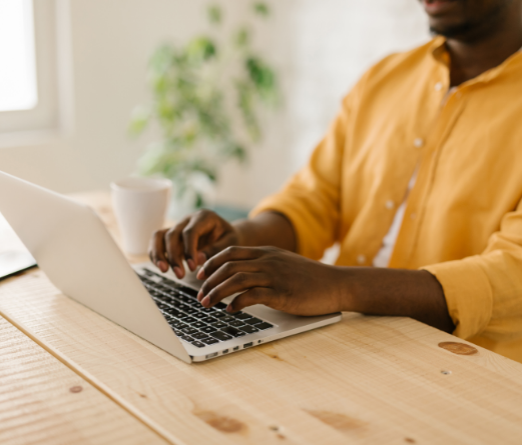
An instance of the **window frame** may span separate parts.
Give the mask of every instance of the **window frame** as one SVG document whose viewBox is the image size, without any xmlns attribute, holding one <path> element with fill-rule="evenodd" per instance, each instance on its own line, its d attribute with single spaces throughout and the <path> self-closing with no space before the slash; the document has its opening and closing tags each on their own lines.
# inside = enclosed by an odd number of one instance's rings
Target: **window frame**
<svg viewBox="0 0 522 445">
<path fill-rule="evenodd" d="M 0 111 L 0 147 L 8 147 L 21 144 L 31 144 L 50 138 L 54 138 L 71 131 L 73 122 L 72 115 L 73 110 L 72 101 L 72 61 L 69 4 L 69 0 L 32 0 L 33 6 L 34 40 L 36 74 L 38 97 L 38 103 L 34 108 L 26 110 Z"/>
</svg>

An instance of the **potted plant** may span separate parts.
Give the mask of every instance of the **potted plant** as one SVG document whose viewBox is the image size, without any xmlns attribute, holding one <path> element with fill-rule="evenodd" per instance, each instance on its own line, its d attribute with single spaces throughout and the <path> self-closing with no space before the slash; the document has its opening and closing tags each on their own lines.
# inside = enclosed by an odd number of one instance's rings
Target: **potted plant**
<svg viewBox="0 0 522 445">
<path fill-rule="evenodd" d="M 185 45 L 165 44 L 158 48 L 150 59 L 148 76 L 152 97 L 151 104 L 136 107 L 133 113 L 130 126 L 131 134 L 140 135 L 146 127 L 153 124 L 159 129 L 160 139 L 148 145 L 139 162 L 139 174 L 163 176 L 174 182 L 174 196 L 196 209 L 205 205 L 205 190 L 219 179 L 221 165 L 229 160 L 246 161 L 250 146 L 261 139 L 262 131 L 259 123 L 258 114 L 261 107 L 277 104 L 280 96 L 274 69 L 253 49 L 253 34 L 247 24 L 240 26 L 229 35 L 222 36 L 223 11 L 218 5 L 208 5 L 207 15 L 211 28 L 210 34 L 195 37 Z M 268 6 L 262 2 L 252 2 L 250 6 L 251 19 L 267 19 L 270 12 Z"/>
</svg>

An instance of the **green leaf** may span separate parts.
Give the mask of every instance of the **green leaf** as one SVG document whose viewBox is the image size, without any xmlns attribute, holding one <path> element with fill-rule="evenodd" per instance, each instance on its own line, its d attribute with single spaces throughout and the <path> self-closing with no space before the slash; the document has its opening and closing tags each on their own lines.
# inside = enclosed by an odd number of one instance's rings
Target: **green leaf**
<svg viewBox="0 0 522 445">
<path fill-rule="evenodd" d="M 133 109 L 131 116 L 131 119 L 129 127 L 129 133 L 134 136 L 141 134 L 148 124 L 150 120 L 151 116 L 151 112 L 149 108 L 141 106 L 138 106 Z"/>
<path fill-rule="evenodd" d="M 241 28 L 235 33 L 233 41 L 238 48 L 243 48 L 247 46 L 250 42 L 251 36 L 250 31 L 248 28 L 244 27 L 242 28 Z"/>
<path fill-rule="evenodd" d="M 267 4 L 263 2 L 255 2 L 253 5 L 253 9 L 255 13 L 263 17 L 268 17 L 270 14 L 270 10 Z"/>
<path fill-rule="evenodd" d="M 264 96 L 274 91 L 276 83 L 275 79 L 275 75 L 271 68 L 267 65 L 258 57 L 250 56 L 245 63 L 247 71 L 251 80 L 254 84 L 261 95 Z"/>
<path fill-rule="evenodd" d="M 214 43 L 209 37 L 204 36 L 193 39 L 188 45 L 186 50 L 188 58 L 197 62 L 205 61 L 211 58 L 216 55 L 217 51 L 216 45 Z"/>
<path fill-rule="evenodd" d="M 222 20 L 222 11 L 221 9 L 218 5 L 214 4 L 209 6 L 207 9 L 207 15 L 210 22 L 210 23 L 215 24 L 220 24 Z"/>
<path fill-rule="evenodd" d="M 198 209 L 202 208 L 205 204 L 204 199 L 201 193 L 197 192 L 196 191 L 195 204 L 195 208 Z"/>
</svg>

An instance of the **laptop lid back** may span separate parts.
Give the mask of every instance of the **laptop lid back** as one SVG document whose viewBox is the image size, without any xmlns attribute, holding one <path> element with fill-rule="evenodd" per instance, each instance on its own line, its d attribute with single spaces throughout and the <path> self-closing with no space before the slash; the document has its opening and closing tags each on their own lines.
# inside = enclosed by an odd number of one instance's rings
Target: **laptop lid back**
<svg viewBox="0 0 522 445">
<path fill-rule="evenodd" d="M 55 286 L 59 288 L 63 293 L 125 328 L 188 363 L 191 359 L 155 304 L 100 219 L 91 208 L 68 198 L 0 171 L 0 211 Z"/>
</svg>

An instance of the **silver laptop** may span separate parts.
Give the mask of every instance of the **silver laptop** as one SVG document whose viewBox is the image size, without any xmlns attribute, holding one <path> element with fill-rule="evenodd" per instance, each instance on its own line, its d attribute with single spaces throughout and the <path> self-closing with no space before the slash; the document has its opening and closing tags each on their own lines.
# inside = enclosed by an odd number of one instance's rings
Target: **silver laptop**
<svg viewBox="0 0 522 445">
<path fill-rule="evenodd" d="M 196 300 L 197 286 L 176 279 L 173 273 L 162 274 L 151 262 L 131 267 L 100 219 L 91 208 L 61 195 L 7 174 L 0 171 L 0 211 L 55 286 L 68 296 L 187 363 L 203 361 L 340 321 L 341 313 L 312 317 L 297 317 L 260 305 L 252 306 L 236 314 L 228 314 L 223 303 L 207 310 Z"/>
</svg>

